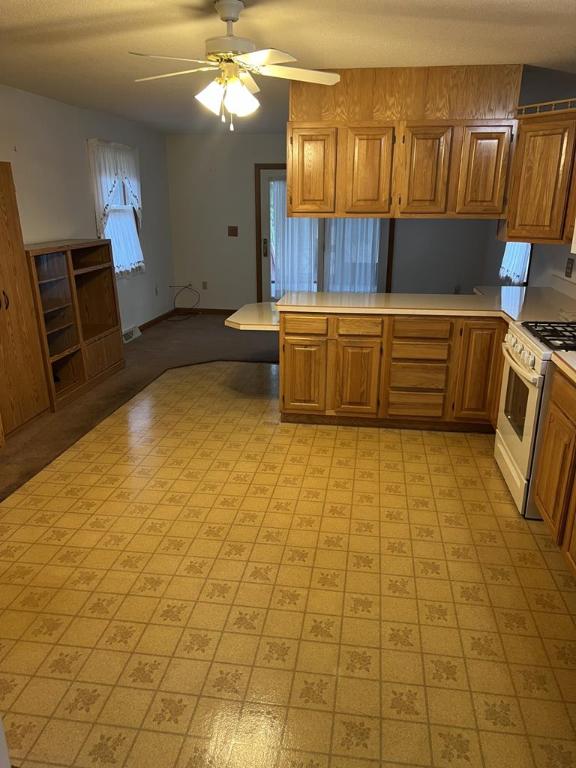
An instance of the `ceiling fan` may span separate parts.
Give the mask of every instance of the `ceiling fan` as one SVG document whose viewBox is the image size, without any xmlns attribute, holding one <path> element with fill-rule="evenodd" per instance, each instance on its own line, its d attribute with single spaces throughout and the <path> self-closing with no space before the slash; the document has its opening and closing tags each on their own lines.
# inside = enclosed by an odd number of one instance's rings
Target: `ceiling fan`
<svg viewBox="0 0 576 768">
<path fill-rule="evenodd" d="M 206 59 L 185 58 L 130 52 L 135 55 L 156 59 L 190 62 L 201 66 L 190 69 L 140 78 L 135 82 L 143 82 L 180 76 L 199 72 L 212 71 L 218 74 L 210 84 L 196 95 L 196 99 L 225 122 L 227 113 L 230 119 L 230 130 L 234 130 L 234 116 L 242 117 L 253 113 L 261 105 L 255 95 L 260 89 L 253 75 L 300 81 L 324 85 L 334 85 L 340 81 L 340 74 L 285 66 L 280 65 L 296 61 L 290 54 L 274 49 L 256 49 L 255 43 L 250 39 L 234 36 L 233 27 L 244 7 L 242 0 L 216 0 L 213 7 L 227 26 L 227 35 L 206 39 Z"/>
</svg>

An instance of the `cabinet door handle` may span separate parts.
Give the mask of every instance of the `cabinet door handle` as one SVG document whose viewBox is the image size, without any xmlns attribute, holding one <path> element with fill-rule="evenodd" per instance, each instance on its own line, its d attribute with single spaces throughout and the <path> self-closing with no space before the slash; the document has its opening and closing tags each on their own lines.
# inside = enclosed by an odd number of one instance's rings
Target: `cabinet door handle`
<svg viewBox="0 0 576 768">
<path fill-rule="evenodd" d="M 8 309 L 10 305 L 10 301 L 8 296 L 5 291 L 5 290 L 2 291 L 4 298 L 5 307 L 6 311 Z"/>
</svg>

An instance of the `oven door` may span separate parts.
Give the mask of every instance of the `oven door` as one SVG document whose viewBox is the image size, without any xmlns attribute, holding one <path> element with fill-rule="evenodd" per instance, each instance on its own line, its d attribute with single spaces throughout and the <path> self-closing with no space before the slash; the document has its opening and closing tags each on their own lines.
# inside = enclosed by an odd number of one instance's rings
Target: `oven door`
<svg viewBox="0 0 576 768">
<path fill-rule="evenodd" d="M 513 358 L 505 345 L 503 345 L 504 357 L 504 367 L 497 426 L 499 437 L 517 472 L 525 479 L 529 478 L 544 377 L 524 368 Z"/>
</svg>

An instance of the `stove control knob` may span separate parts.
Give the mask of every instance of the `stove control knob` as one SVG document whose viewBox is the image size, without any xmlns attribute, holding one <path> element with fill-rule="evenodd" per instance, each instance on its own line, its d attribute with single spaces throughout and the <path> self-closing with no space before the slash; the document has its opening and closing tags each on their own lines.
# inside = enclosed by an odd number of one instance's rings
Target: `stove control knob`
<svg viewBox="0 0 576 768">
<path fill-rule="evenodd" d="M 513 337 L 512 336 L 509 332 L 507 332 L 504 339 L 505 343 L 509 344 L 512 340 Z"/>
<path fill-rule="evenodd" d="M 530 355 L 529 351 L 528 350 L 524 350 L 521 355 L 522 361 L 525 365 L 529 365 Z"/>
<path fill-rule="evenodd" d="M 530 368 L 535 369 L 536 359 L 534 354 L 530 354 L 528 363 Z"/>
</svg>

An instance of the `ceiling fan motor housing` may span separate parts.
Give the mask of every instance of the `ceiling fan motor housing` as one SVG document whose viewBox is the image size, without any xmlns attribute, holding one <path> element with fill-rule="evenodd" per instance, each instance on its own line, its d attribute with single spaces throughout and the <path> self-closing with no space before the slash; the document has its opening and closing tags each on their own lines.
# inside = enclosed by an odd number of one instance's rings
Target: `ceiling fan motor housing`
<svg viewBox="0 0 576 768">
<path fill-rule="evenodd" d="M 252 52 L 256 50 L 256 45 L 252 40 L 231 35 L 227 36 L 215 37 L 206 40 L 206 58 L 210 60 L 217 60 L 224 58 L 228 55 L 234 55 Z"/>
</svg>

